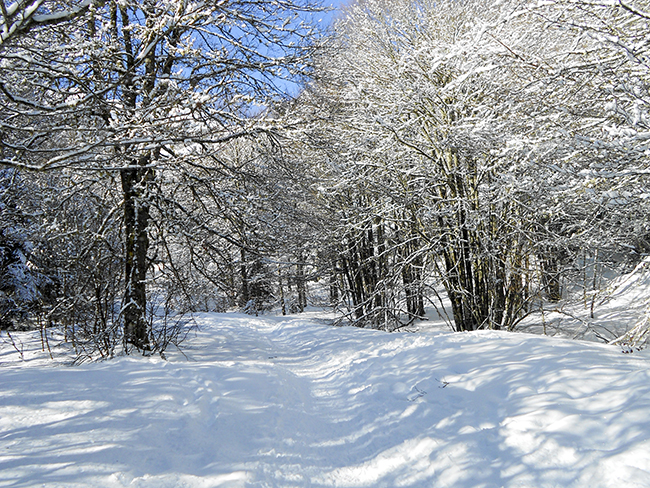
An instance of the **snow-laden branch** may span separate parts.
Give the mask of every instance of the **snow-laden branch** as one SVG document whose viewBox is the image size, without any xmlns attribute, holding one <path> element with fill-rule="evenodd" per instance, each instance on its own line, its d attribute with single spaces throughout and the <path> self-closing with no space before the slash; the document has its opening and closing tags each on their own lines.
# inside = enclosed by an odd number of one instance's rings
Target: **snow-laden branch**
<svg viewBox="0 0 650 488">
<path fill-rule="evenodd" d="M 95 0 L 83 0 L 76 5 L 70 8 L 62 10 L 52 10 L 51 12 L 39 14 L 39 9 L 49 4 L 54 7 L 56 3 L 49 0 L 34 0 L 27 2 L 21 0 L 17 0 L 7 7 L 4 0 L 0 0 L 0 11 L 2 14 L 0 21 L 0 48 L 9 41 L 16 37 L 27 34 L 30 29 L 36 26 L 43 26 L 60 24 L 71 21 L 85 14 L 94 3 L 102 3 Z"/>
<path fill-rule="evenodd" d="M 153 136 L 136 138 L 101 139 L 91 144 L 87 144 L 73 149 L 52 148 L 47 151 L 57 153 L 57 155 L 38 165 L 26 163 L 20 159 L 0 159 L 0 165 L 39 172 L 56 170 L 66 167 L 73 167 L 83 170 L 120 171 L 135 168 L 129 165 L 116 166 L 106 165 L 98 166 L 94 164 L 92 155 L 95 151 L 113 148 L 122 150 L 136 146 L 138 151 L 150 151 L 172 147 L 179 144 L 190 145 L 194 144 L 211 146 L 224 144 L 237 139 L 254 137 L 264 134 L 273 134 L 274 129 L 260 127 L 231 133 L 223 136 L 213 137 L 184 135 L 179 137 L 170 137 L 159 139 Z M 147 168 L 155 168 L 159 165 L 136 166 L 140 169 Z M 29 152 L 24 146 L 21 150 Z M 35 153 L 44 151 L 35 151 Z"/>
</svg>

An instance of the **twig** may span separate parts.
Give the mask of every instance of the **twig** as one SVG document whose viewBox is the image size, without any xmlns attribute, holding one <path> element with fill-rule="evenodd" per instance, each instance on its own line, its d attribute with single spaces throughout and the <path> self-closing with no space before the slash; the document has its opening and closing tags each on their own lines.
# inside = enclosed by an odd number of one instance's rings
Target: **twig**
<svg viewBox="0 0 650 488">
<path fill-rule="evenodd" d="M 14 340 L 9 331 L 6 331 L 11 343 L 11 344 L 15 350 L 19 353 L 21 360 L 24 361 L 24 359 L 23 345 L 21 342 L 21 345 L 20 350 L 17 346 Z"/>
</svg>

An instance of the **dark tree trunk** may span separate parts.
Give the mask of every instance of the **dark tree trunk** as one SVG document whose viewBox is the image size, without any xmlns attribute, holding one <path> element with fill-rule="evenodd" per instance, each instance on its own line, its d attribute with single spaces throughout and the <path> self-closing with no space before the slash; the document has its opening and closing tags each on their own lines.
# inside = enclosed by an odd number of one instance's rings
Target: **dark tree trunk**
<svg viewBox="0 0 650 488">
<path fill-rule="evenodd" d="M 406 298 L 407 312 L 410 317 L 415 318 L 421 318 L 425 317 L 424 302 L 421 283 L 421 271 L 418 267 L 416 262 L 416 266 L 409 264 L 405 265 L 402 271 L 402 277 Z"/>
<path fill-rule="evenodd" d="M 142 158 L 139 169 L 126 169 L 121 171 L 121 181 L 124 197 L 125 289 L 123 312 L 125 342 L 142 350 L 150 350 L 148 328 L 146 317 L 146 276 L 148 268 L 147 254 L 149 246 L 148 233 L 147 229 L 149 221 L 149 205 L 147 200 L 146 189 L 147 181 L 152 177 L 149 170 L 142 168 L 148 162 L 148 158 Z"/>
<path fill-rule="evenodd" d="M 302 314 L 307 306 L 306 289 L 305 279 L 304 262 L 304 257 L 301 251 L 298 256 L 297 271 L 296 277 L 296 281 L 298 296 L 298 304 L 299 310 Z"/>
<path fill-rule="evenodd" d="M 554 250 L 550 249 L 542 256 L 540 256 L 540 261 L 542 273 L 542 282 L 543 288 L 549 301 L 554 302 L 560 301 L 562 297 L 561 291 L 560 280 L 559 261 Z"/>
<path fill-rule="evenodd" d="M 282 273 L 279 265 L 278 267 L 278 285 L 280 294 L 281 306 L 282 316 L 286 316 L 287 312 L 286 311 L 286 303 L 283 282 L 282 277 Z"/>
<path fill-rule="evenodd" d="M 337 265 L 336 260 L 332 259 L 331 262 L 331 268 L 329 280 L 329 291 L 330 305 L 334 306 L 338 305 L 339 299 L 339 288 L 337 276 Z"/>
<path fill-rule="evenodd" d="M 250 300 L 249 279 L 247 265 L 247 256 L 245 251 L 242 248 L 240 252 L 241 260 L 240 266 L 241 286 L 241 291 L 239 305 L 245 308 Z"/>
</svg>

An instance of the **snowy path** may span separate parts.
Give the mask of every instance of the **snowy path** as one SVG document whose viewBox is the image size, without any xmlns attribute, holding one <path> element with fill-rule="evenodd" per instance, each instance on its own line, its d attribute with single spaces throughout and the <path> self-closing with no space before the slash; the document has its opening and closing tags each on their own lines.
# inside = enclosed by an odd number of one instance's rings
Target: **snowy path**
<svg viewBox="0 0 650 488">
<path fill-rule="evenodd" d="M 298 316 L 257 318 L 239 315 L 204 315 L 201 332 L 186 343 L 187 360 L 179 353 L 168 361 L 126 358 L 72 368 L 39 363 L 13 364 L 11 350 L 0 348 L 0 487 L 57 486 L 146 487 L 482 487 L 650 487 L 650 356 L 646 353 L 627 355 L 607 346 L 518 334 L 487 332 L 463 334 L 438 333 L 400 334 L 325 326 Z"/>
</svg>

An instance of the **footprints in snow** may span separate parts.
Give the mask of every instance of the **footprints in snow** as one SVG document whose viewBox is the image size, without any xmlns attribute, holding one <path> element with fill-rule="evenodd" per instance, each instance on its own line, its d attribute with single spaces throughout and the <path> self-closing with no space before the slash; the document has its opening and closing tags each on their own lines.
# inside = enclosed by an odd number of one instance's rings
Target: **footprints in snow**
<svg viewBox="0 0 650 488">
<path fill-rule="evenodd" d="M 392 390 L 393 394 L 397 396 L 402 398 L 405 396 L 407 401 L 412 402 L 422 397 L 428 393 L 421 389 L 416 385 L 414 385 L 409 389 L 405 383 L 398 382 L 393 385 Z"/>
<path fill-rule="evenodd" d="M 405 395 L 408 402 L 413 402 L 427 394 L 428 392 L 418 387 L 418 384 L 414 385 L 409 389 L 407 385 L 401 382 L 398 382 L 393 385 L 392 390 L 393 394 L 401 398 Z M 448 386 L 450 383 L 444 380 L 435 380 L 441 384 L 437 387 L 442 389 Z"/>
</svg>

